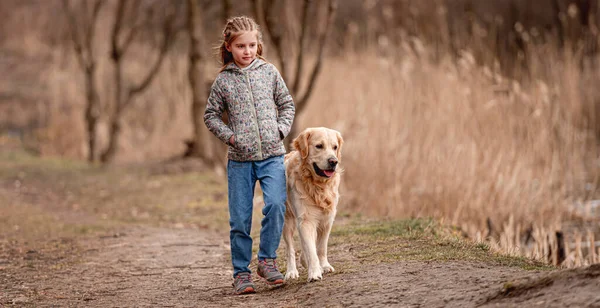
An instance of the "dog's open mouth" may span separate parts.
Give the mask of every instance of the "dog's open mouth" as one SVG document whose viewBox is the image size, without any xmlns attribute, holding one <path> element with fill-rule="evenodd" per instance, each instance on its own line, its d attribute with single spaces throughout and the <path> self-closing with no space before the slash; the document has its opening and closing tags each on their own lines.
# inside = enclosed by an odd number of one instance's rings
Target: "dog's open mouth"
<svg viewBox="0 0 600 308">
<path fill-rule="evenodd" d="M 313 163 L 313 166 L 315 171 L 317 175 L 324 177 L 329 178 L 334 175 L 335 171 L 335 166 L 333 169 L 325 170 L 319 168 L 316 163 Z"/>
</svg>

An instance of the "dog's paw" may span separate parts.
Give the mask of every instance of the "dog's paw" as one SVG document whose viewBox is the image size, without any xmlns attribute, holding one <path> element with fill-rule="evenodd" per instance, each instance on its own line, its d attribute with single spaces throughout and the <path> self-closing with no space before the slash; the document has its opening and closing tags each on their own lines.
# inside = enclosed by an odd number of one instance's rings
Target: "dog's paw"
<svg viewBox="0 0 600 308">
<path fill-rule="evenodd" d="M 322 266 L 322 272 L 325 273 L 330 273 L 335 271 L 334 267 L 333 267 L 329 264 L 327 263 Z"/>
<path fill-rule="evenodd" d="M 286 271 L 285 278 L 286 281 L 293 279 L 295 279 L 299 278 L 299 274 L 298 270 L 292 270 L 290 271 Z"/>
<path fill-rule="evenodd" d="M 308 277 L 308 282 L 310 282 L 317 281 L 322 279 L 322 272 L 319 266 L 318 268 L 311 270 L 309 268 Z"/>
</svg>

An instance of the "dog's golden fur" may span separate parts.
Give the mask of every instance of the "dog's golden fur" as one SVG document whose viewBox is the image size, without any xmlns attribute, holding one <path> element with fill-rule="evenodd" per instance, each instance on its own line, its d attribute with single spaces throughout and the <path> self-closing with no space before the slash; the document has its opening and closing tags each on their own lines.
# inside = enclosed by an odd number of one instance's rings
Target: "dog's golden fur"
<svg viewBox="0 0 600 308">
<path fill-rule="evenodd" d="M 283 235 L 287 250 L 287 263 L 286 280 L 298 278 L 293 243 L 293 235 L 297 227 L 299 233 L 302 251 L 302 262 L 308 269 L 308 281 L 321 279 L 323 273 L 334 271 L 327 258 L 327 243 L 337 209 L 341 168 L 337 165 L 341 160 L 341 151 L 343 140 L 339 132 L 326 128 L 319 128 L 309 128 L 300 133 L 293 143 L 294 150 L 285 156 L 288 198 L 287 202 Z"/>
<path fill-rule="evenodd" d="M 304 204 L 308 206 L 313 206 L 321 208 L 325 211 L 328 212 L 332 211 L 337 195 L 332 188 L 339 185 L 339 175 L 334 176 L 330 181 L 323 181 L 316 179 L 314 179 L 311 171 L 312 167 L 302 163 L 301 160 L 296 159 L 289 162 L 290 164 L 289 170 L 291 171 L 287 181 L 292 181 L 299 194 L 305 197 Z M 296 166 L 297 163 L 300 166 Z"/>
</svg>

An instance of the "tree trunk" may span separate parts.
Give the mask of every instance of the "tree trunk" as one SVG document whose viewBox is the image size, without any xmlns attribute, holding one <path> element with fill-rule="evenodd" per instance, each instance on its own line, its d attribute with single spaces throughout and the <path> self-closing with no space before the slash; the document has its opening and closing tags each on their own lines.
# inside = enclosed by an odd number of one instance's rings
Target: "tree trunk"
<svg viewBox="0 0 600 308">
<path fill-rule="evenodd" d="M 125 86 L 122 73 L 123 67 L 123 58 L 132 42 L 138 33 L 140 27 L 136 22 L 138 14 L 140 10 L 140 1 L 130 2 L 124 0 L 120 0 L 117 4 L 115 14 L 115 21 L 111 35 L 111 58 L 114 66 L 115 102 L 115 110 L 110 121 L 109 140 L 109 144 L 107 148 L 101 156 L 101 162 L 106 163 L 113 161 L 116 155 L 118 148 L 121 130 L 122 118 L 123 114 L 130 106 L 134 98 L 142 93 L 152 82 L 157 75 L 163 61 L 169 49 L 172 45 L 179 30 L 175 25 L 175 22 L 180 2 L 165 2 L 157 9 L 166 14 L 163 24 L 163 37 L 159 49 L 158 57 L 149 66 L 149 70 L 139 83 L 132 85 L 129 83 Z M 134 15 L 127 16 L 125 14 L 128 3 L 133 3 L 133 7 L 128 8 Z M 126 21 L 129 22 L 129 31 L 123 30 Z M 122 33 L 127 33 L 124 41 L 121 37 Z"/>
<path fill-rule="evenodd" d="M 76 55 L 80 65 L 84 72 L 85 76 L 85 86 L 86 104 L 84 118 L 86 128 L 88 152 L 87 160 L 92 164 L 96 158 L 96 149 L 97 143 L 96 136 L 97 124 L 100 114 L 100 100 L 95 82 L 96 62 L 93 50 L 93 43 L 96 32 L 95 31 L 96 22 L 104 1 L 94 0 L 91 12 L 88 9 L 87 2 L 80 2 L 81 6 L 76 6 L 78 9 L 71 6 L 68 0 L 63 0 L 62 4 L 69 24 L 71 37 Z M 76 17 L 81 15 L 85 16 L 81 20 Z"/>
<path fill-rule="evenodd" d="M 114 116 L 111 121 L 111 125 L 109 131 L 109 144 L 107 148 L 101 156 L 101 162 L 105 163 L 113 161 L 116 155 L 117 150 L 121 131 L 120 116 Z"/>
<path fill-rule="evenodd" d="M 85 118 L 88 149 L 88 162 L 93 163 L 96 159 L 96 144 L 97 146 L 96 132 L 97 124 L 99 117 L 100 110 L 99 105 L 99 101 L 95 86 L 95 65 L 93 65 L 86 70 L 86 99 Z"/>
<path fill-rule="evenodd" d="M 115 97 L 115 110 L 113 115 L 110 120 L 109 135 L 109 144 L 101 156 L 101 162 L 104 163 L 112 162 L 116 156 L 121 130 L 121 125 L 120 123 L 124 102 L 122 95 L 122 86 L 121 57 L 120 53 L 113 53 L 112 58 L 114 67 Z"/>
<path fill-rule="evenodd" d="M 190 150 L 189 156 L 198 157 L 208 163 L 212 163 L 212 149 L 207 129 L 204 124 L 203 115 L 206 105 L 207 94 L 206 94 L 204 72 L 204 57 L 200 49 L 201 38 L 200 31 L 200 15 L 198 5 L 195 0 L 188 0 L 188 18 L 187 23 L 189 38 L 189 65 L 188 76 L 192 94 L 192 121 L 194 130 L 193 143 Z"/>
</svg>

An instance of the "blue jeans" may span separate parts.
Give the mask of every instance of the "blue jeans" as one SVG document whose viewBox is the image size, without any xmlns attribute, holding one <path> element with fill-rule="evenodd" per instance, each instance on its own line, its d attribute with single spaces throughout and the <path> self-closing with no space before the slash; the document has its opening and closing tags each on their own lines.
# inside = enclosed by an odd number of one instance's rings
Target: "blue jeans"
<svg viewBox="0 0 600 308">
<path fill-rule="evenodd" d="M 252 239 L 250 235 L 251 230 L 254 192 L 256 181 L 259 181 L 263 192 L 264 206 L 262 210 L 264 217 L 261 223 L 260 240 L 258 256 L 259 260 L 267 258 L 276 258 L 276 251 L 280 242 L 283 227 L 285 211 L 285 203 L 287 195 L 284 161 L 283 155 L 259 161 L 242 162 L 229 160 L 227 168 L 228 180 L 228 196 L 230 219 L 230 236 L 231 254 L 234 271 L 234 277 L 241 272 L 251 272 L 249 266 L 252 256 Z"/>
</svg>

